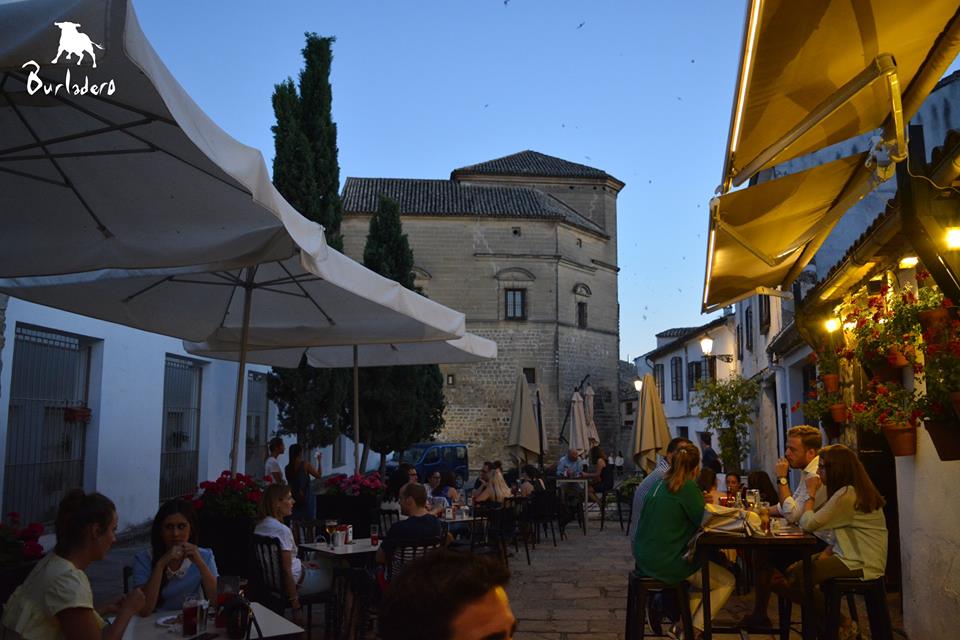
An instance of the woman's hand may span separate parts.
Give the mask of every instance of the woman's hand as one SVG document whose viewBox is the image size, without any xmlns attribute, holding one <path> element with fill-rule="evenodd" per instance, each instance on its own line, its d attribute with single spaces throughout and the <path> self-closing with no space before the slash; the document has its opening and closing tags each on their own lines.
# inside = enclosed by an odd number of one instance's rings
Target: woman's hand
<svg viewBox="0 0 960 640">
<path fill-rule="evenodd" d="M 109 615 L 118 613 L 121 604 L 125 596 L 117 596 L 111 600 L 100 605 L 96 609 L 97 612 L 102 615 Z"/>
<path fill-rule="evenodd" d="M 119 604 L 117 610 L 119 614 L 127 614 L 132 617 L 143 608 L 145 604 L 145 596 L 143 592 L 140 588 L 135 588 L 126 595 Z"/>
<path fill-rule="evenodd" d="M 162 557 L 158 564 L 166 567 L 176 562 L 180 562 L 186 555 L 184 545 L 173 545 Z"/>
<path fill-rule="evenodd" d="M 807 492 L 811 499 L 814 498 L 822 483 L 818 475 L 811 475 L 805 479 L 805 483 L 807 488 Z"/>
<path fill-rule="evenodd" d="M 195 545 L 190 543 L 184 543 L 182 546 L 184 557 L 188 558 L 196 565 L 200 566 L 205 564 L 199 552 L 199 548 Z"/>
</svg>

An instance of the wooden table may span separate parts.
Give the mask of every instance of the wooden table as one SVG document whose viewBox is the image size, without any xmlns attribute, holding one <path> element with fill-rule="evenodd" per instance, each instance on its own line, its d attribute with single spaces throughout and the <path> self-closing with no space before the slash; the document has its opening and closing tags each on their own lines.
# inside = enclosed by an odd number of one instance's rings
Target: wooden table
<svg viewBox="0 0 960 640">
<path fill-rule="evenodd" d="M 810 533 L 799 536 L 755 536 L 708 533 L 698 538 L 697 551 L 702 563 L 702 607 L 704 614 L 703 640 L 711 640 L 713 629 L 710 613 L 709 564 L 707 557 L 710 550 L 727 549 L 742 549 L 753 554 L 757 551 L 796 551 L 801 557 L 803 569 L 804 591 L 804 602 L 802 606 L 802 635 L 805 640 L 814 640 L 816 636 L 816 627 L 813 617 L 813 593 L 811 556 L 818 547 L 818 539 Z M 740 628 L 717 628 L 716 631 L 726 633 L 738 633 Z M 777 629 L 764 630 L 775 634 Z"/>
<path fill-rule="evenodd" d="M 583 493 L 583 514 L 582 525 L 584 536 L 587 532 L 588 500 L 589 496 L 589 484 L 592 478 L 582 477 L 558 477 L 552 478 L 558 485 L 565 484 L 581 484 Z"/>
<path fill-rule="evenodd" d="M 147 617 L 135 616 L 129 621 L 121 640 L 179 640 L 183 637 L 179 630 L 171 630 L 167 627 L 156 626 L 156 619 L 176 614 L 176 612 L 166 611 L 155 613 Z M 262 605 L 255 603 L 251 603 L 251 608 L 264 638 L 287 639 L 301 639 L 305 631 L 300 627 Z M 218 640 L 227 640 L 226 628 L 214 628 L 212 619 L 210 619 L 205 632 L 217 634 Z M 251 632 L 251 640 L 255 640 L 259 637 L 255 626 Z"/>
</svg>

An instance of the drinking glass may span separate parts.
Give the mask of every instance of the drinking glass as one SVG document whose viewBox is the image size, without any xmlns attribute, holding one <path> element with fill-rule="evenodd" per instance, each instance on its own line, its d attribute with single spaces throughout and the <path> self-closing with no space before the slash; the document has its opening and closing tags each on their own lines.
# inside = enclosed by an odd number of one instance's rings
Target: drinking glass
<svg viewBox="0 0 960 640">
<path fill-rule="evenodd" d="M 379 543 L 379 525 L 370 525 L 370 542 L 371 546 L 377 546 Z"/>
<path fill-rule="evenodd" d="M 195 595 L 189 595 L 184 600 L 182 610 L 182 633 L 184 637 L 191 637 L 197 635 L 199 602 Z"/>
<path fill-rule="evenodd" d="M 339 524 L 338 520 L 334 519 L 326 519 L 324 522 L 324 526 L 327 537 L 328 544 L 330 548 L 333 548 L 333 535 L 336 529 Z"/>
<path fill-rule="evenodd" d="M 747 490 L 747 502 L 752 508 L 756 508 L 760 500 L 759 497 L 759 490 Z"/>
</svg>

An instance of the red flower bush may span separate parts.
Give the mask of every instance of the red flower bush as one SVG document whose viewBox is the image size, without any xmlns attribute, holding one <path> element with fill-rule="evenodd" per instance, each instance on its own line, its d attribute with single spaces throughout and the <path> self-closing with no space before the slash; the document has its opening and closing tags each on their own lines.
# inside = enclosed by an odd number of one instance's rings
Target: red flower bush
<svg viewBox="0 0 960 640">
<path fill-rule="evenodd" d="M 260 479 L 241 473 L 234 474 L 225 470 L 215 481 L 201 481 L 195 491 L 183 497 L 191 501 L 198 512 L 231 517 L 254 517 L 264 489 L 270 484 L 272 478 Z"/>
<path fill-rule="evenodd" d="M 379 473 L 375 471 L 365 476 L 357 474 L 353 475 L 339 474 L 331 476 L 325 480 L 324 485 L 326 494 L 355 496 L 366 495 L 377 495 L 382 491 L 383 485 Z"/>
<path fill-rule="evenodd" d="M 34 522 L 29 524 L 25 527 L 20 528 L 20 514 L 16 512 L 9 512 L 5 523 L 0 523 L 0 566 L 15 566 L 23 562 L 41 558 L 44 554 L 44 549 L 37 539 L 45 532 L 42 524 Z"/>
</svg>

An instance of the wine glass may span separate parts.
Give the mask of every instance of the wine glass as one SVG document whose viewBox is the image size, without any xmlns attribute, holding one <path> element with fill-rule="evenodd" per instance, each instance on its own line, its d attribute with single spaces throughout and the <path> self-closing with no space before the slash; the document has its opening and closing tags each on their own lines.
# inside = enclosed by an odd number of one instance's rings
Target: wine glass
<svg viewBox="0 0 960 640">
<path fill-rule="evenodd" d="M 327 541 L 330 548 L 333 548 L 333 535 L 337 528 L 339 524 L 338 520 L 334 519 L 325 519 L 324 522 L 324 526 L 327 536 Z"/>
</svg>

